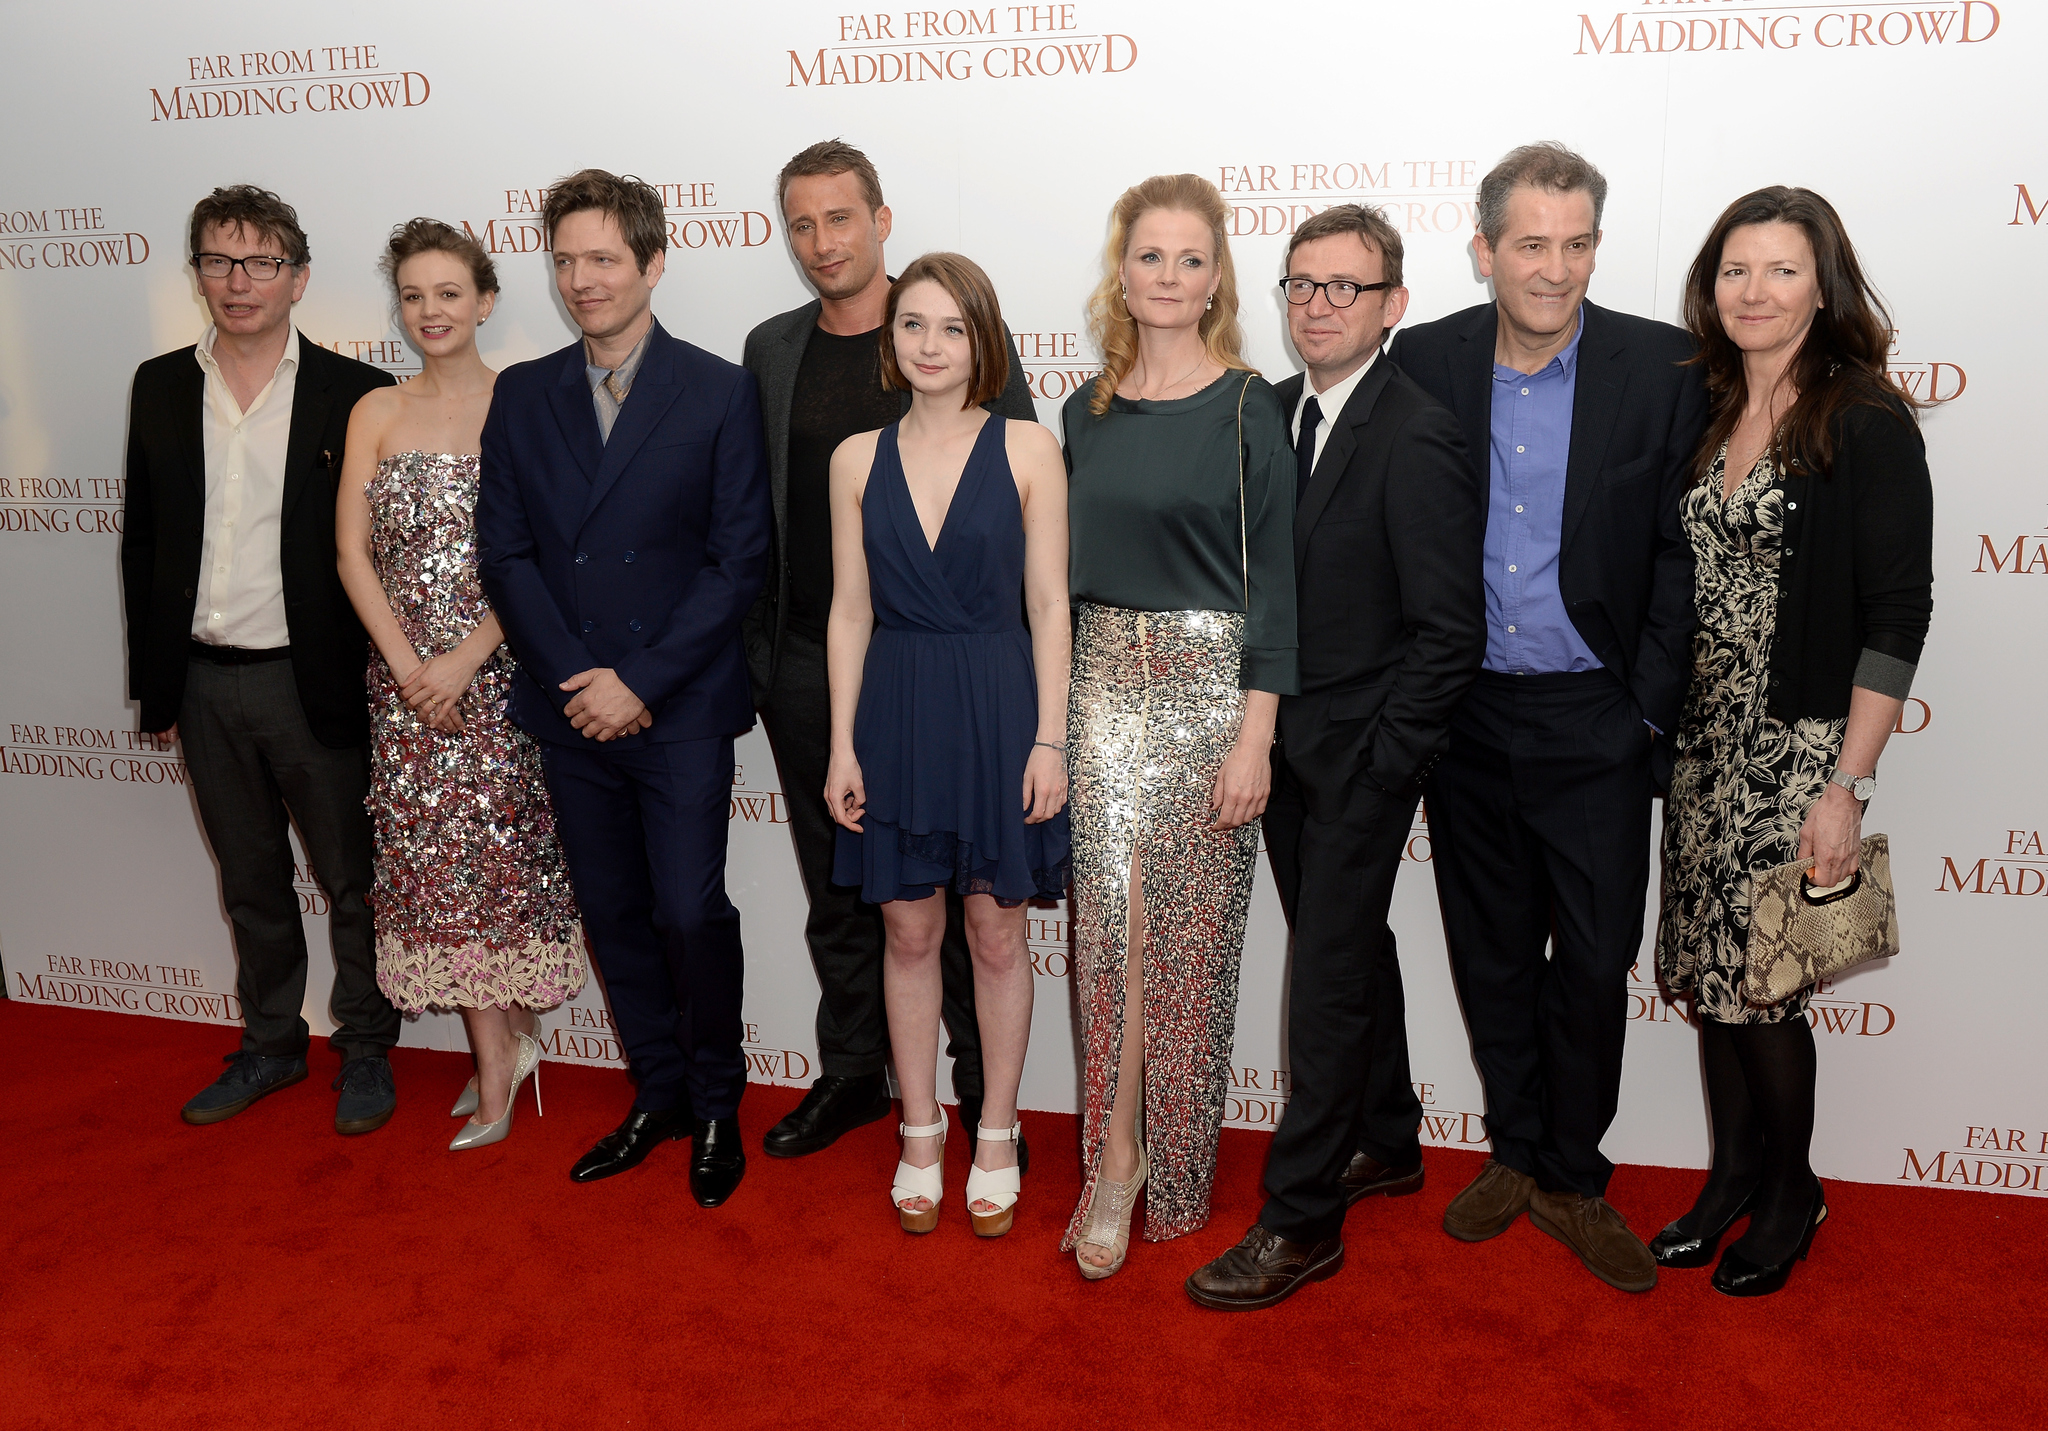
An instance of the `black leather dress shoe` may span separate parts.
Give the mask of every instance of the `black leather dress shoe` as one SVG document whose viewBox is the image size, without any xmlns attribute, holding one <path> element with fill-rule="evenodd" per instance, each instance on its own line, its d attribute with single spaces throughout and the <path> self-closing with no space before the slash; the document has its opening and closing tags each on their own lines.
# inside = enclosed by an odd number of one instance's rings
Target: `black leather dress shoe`
<svg viewBox="0 0 2048 1431">
<path fill-rule="evenodd" d="M 979 1096 L 960 1095 L 958 1108 L 961 1125 L 971 1144 L 980 1121 L 983 1099 Z M 1016 1142 L 1019 1174 L 1023 1175 L 1029 1172 L 1029 1152 L 1028 1145 L 1020 1129 Z"/>
<path fill-rule="evenodd" d="M 691 1194 L 700 1207 L 715 1208 L 724 1203 L 737 1188 L 745 1172 L 746 1159 L 737 1117 L 696 1121 L 694 1127 L 695 1144 L 689 1175 Z"/>
<path fill-rule="evenodd" d="M 1310 1281 L 1323 1280 L 1336 1274 L 1344 1264 L 1344 1249 L 1340 1238 L 1333 1237 L 1310 1243 L 1287 1240 L 1256 1223 L 1238 1245 L 1191 1275 L 1184 1284 L 1187 1294 L 1199 1305 L 1218 1310 L 1251 1310 L 1274 1306 Z"/>
<path fill-rule="evenodd" d="M 684 1106 L 658 1112 L 634 1109 L 617 1129 L 601 1138 L 572 1168 L 570 1175 L 573 1182 L 588 1183 L 628 1171 L 643 1161 L 656 1146 L 665 1141 L 691 1137 L 694 1124 L 689 1108 Z"/>
<path fill-rule="evenodd" d="M 1413 1162 L 1399 1167 L 1391 1167 L 1362 1152 L 1356 1153 L 1340 1179 L 1348 1207 L 1369 1196 L 1401 1197 L 1419 1192 L 1424 1185 L 1424 1169 L 1418 1151 Z"/>
<path fill-rule="evenodd" d="M 792 1158 L 822 1151 L 850 1130 L 889 1116 L 892 1105 L 883 1073 L 853 1077 L 819 1076 L 796 1108 L 772 1127 L 764 1137 L 763 1150 L 772 1157 Z"/>
</svg>

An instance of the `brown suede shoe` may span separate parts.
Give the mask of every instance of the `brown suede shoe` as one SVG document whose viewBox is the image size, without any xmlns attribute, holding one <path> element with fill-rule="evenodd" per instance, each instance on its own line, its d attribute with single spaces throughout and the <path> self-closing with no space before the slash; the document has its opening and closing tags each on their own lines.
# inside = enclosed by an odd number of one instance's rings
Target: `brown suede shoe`
<svg viewBox="0 0 2048 1431">
<path fill-rule="evenodd" d="M 1446 1232 L 1456 1238 L 1470 1242 L 1487 1240 L 1502 1233 L 1529 1206 L 1535 1183 L 1532 1177 L 1489 1158 L 1478 1176 L 1451 1201 L 1444 1214 L 1443 1225 Z"/>
<path fill-rule="evenodd" d="M 1250 1310 L 1270 1307 L 1285 1299 L 1306 1282 L 1326 1279 L 1342 1269 L 1345 1252 L 1340 1238 L 1333 1237 L 1310 1244 L 1288 1241 L 1256 1223 L 1238 1245 L 1191 1275 L 1184 1284 L 1188 1296 L 1199 1305 L 1217 1310 Z"/>
<path fill-rule="evenodd" d="M 1657 1283 L 1657 1266 L 1649 1250 L 1605 1199 L 1571 1192 L 1555 1193 L 1536 1190 L 1529 1199 L 1530 1220 L 1535 1226 L 1573 1250 L 1590 1272 L 1609 1284 L 1626 1292 L 1650 1291 Z"/>
<path fill-rule="evenodd" d="M 1424 1183 L 1424 1168 L 1419 1159 L 1410 1168 L 1390 1168 L 1365 1153 L 1355 1153 L 1349 1166 L 1340 1178 L 1347 1206 L 1373 1195 L 1392 1197 L 1406 1196 L 1420 1191 Z"/>
</svg>

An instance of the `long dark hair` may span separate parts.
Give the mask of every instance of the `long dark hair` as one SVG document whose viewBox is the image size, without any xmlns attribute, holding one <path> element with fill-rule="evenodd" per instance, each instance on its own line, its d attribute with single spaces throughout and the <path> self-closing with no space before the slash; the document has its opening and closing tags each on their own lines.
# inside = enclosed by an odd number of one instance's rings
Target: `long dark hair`
<svg viewBox="0 0 2048 1431">
<path fill-rule="evenodd" d="M 1773 186 L 1751 192 L 1729 205 L 1716 222 L 1689 269 L 1683 318 L 1698 347 L 1694 361 L 1704 367 L 1712 415 L 1695 460 L 1694 480 L 1704 480 L 1715 457 L 1741 419 L 1748 398 L 1742 352 L 1724 330 L 1716 301 L 1717 277 L 1726 240 L 1736 228 L 1777 222 L 1799 226 L 1813 249 L 1822 304 L 1786 374 L 1798 395 L 1773 434 L 1771 448 L 1781 467 L 1796 466 L 1825 477 L 1831 469 L 1837 420 L 1853 407 L 1866 404 L 1882 407 L 1909 423 L 1911 409 L 1924 405 L 1888 380 L 1885 366 L 1893 332 L 1889 313 L 1865 275 L 1838 211 L 1823 197 L 1805 188 Z"/>
</svg>

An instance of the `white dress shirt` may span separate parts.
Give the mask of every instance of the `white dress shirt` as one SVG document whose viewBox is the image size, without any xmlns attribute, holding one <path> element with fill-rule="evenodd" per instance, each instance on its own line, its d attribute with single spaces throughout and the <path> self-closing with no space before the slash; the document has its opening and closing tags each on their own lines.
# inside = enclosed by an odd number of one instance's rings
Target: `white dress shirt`
<svg viewBox="0 0 2048 1431">
<path fill-rule="evenodd" d="M 1335 419 L 1340 415 L 1359 383 L 1377 360 L 1380 350 L 1376 350 L 1360 367 L 1325 393 L 1315 392 L 1313 373 L 1305 372 L 1302 392 L 1290 419 L 1290 441 L 1298 443 L 1303 411 L 1310 397 L 1317 399 L 1322 419 L 1316 430 L 1313 465 L 1319 463 Z"/>
<path fill-rule="evenodd" d="M 205 495 L 200 572 L 191 635 L 205 643 L 259 649 L 285 647 L 290 641 L 280 573 L 281 514 L 288 444 L 301 339 L 294 327 L 272 379 L 244 412 L 236 400 L 213 354 L 217 332 L 209 326 L 194 355 L 205 374 L 202 420 L 205 472 Z"/>
</svg>

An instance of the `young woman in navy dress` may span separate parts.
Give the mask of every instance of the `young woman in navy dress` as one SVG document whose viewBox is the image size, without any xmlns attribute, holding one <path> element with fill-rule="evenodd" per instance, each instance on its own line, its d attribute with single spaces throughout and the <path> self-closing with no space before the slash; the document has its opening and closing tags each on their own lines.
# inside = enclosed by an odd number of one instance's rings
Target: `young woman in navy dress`
<svg viewBox="0 0 2048 1431">
<path fill-rule="evenodd" d="M 1064 755 L 1070 648 L 1065 466 L 1057 441 L 1041 426 L 994 417 L 979 405 L 1002 392 L 1008 371 L 1005 330 L 993 288 L 979 266 L 956 254 L 931 253 L 913 262 L 891 288 L 881 356 L 885 383 L 911 391 L 911 408 L 896 425 L 848 438 L 830 462 L 835 585 L 826 634 L 832 733 L 825 799 L 841 827 L 834 875 L 884 910 L 884 987 L 890 1038 L 903 1101 L 902 1152 L 891 1193 L 905 1231 L 928 1232 L 937 1225 L 947 1125 L 935 1095 L 945 902 L 931 896 L 950 884 L 963 894 L 983 1049 L 986 1094 L 965 1194 L 976 1233 L 996 1237 L 1010 1230 L 1019 1190 L 1016 1101 L 1031 1019 L 1033 977 L 1025 938 L 1026 901 L 1064 895 L 1069 863 Z"/>
</svg>

